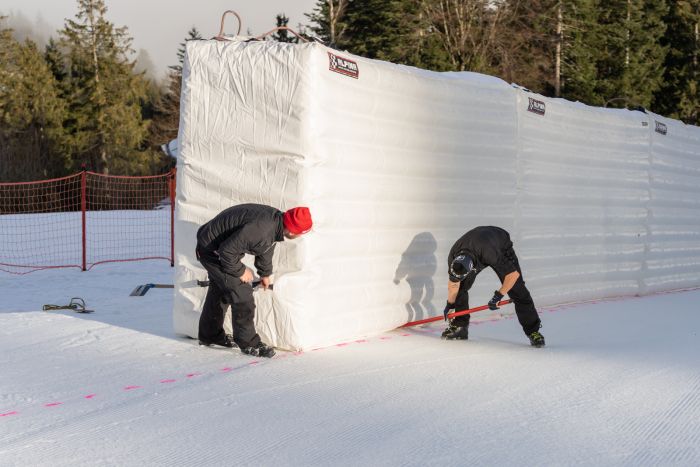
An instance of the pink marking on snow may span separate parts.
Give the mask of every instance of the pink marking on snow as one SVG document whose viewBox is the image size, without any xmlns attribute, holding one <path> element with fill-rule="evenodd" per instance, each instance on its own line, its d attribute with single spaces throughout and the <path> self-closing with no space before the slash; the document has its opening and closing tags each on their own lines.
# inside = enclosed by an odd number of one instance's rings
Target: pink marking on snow
<svg viewBox="0 0 700 467">
<path fill-rule="evenodd" d="M 254 362 L 250 362 L 249 365 L 255 365 L 259 363 L 259 361 L 252 361 Z"/>
<path fill-rule="evenodd" d="M 16 411 L 13 411 L 9 412 L 0 414 L 0 417 L 3 417 L 15 415 L 19 414 L 20 413 Z"/>
<path fill-rule="evenodd" d="M 361 340 L 356 340 L 355 343 L 365 343 L 369 342 L 365 339 L 359 339 Z"/>
<path fill-rule="evenodd" d="M 186 375 L 187 378 L 192 378 L 197 376 L 201 376 L 201 373 L 191 373 Z"/>
<path fill-rule="evenodd" d="M 343 347 L 349 345 L 349 343 L 340 343 L 335 345 L 337 346 L 335 347 Z"/>
<path fill-rule="evenodd" d="M 139 389 L 143 387 L 135 385 L 134 385 L 132 386 L 127 386 L 122 389 L 125 391 L 131 390 L 135 389 Z"/>
<path fill-rule="evenodd" d="M 305 352 L 301 351 L 297 351 L 292 353 L 294 354 L 292 355 L 299 356 L 301 355 Z"/>
<path fill-rule="evenodd" d="M 48 403 L 44 404 L 44 407 L 51 407 L 58 406 L 64 404 L 61 402 L 51 402 L 53 403 Z"/>
<path fill-rule="evenodd" d="M 399 335 L 402 335 L 400 336 L 407 337 L 412 335 L 408 333 L 403 333 Z"/>
<path fill-rule="evenodd" d="M 379 337 L 379 339 L 384 340 L 389 340 L 392 338 L 389 336 L 381 336 L 383 337 Z"/>
<path fill-rule="evenodd" d="M 221 372 L 228 372 L 232 371 L 232 368 L 228 367 L 226 367 L 219 370 Z"/>
<path fill-rule="evenodd" d="M 164 379 L 159 382 L 161 383 L 173 383 L 177 381 L 176 379 Z"/>
<path fill-rule="evenodd" d="M 85 395 L 84 398 L 87 399 L 92 399 L 96 397 L 96 394 L 88 394 L 90 395 Z"/>
</svg>

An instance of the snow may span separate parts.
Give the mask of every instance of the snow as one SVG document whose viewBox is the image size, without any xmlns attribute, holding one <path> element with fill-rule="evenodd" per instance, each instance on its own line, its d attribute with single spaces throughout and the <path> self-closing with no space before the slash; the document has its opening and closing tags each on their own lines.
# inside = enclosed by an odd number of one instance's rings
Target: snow
<svg viewBox="0 0 700 467">
<path fill-rule="evenodd" d="M 472 324 L 469 341 L 447 342 L 439 339 L 440 326 L 401 330 L 300 354 L 281 352 L 271 360 L 251 358 L 233 350 L 198 347 L 196 341 L 172 334 L 172 290 L 152 289 L 144 297 L 129 297 L 130 290 L 144 282 L 172 282 L 172 268 L 164 261 L 99 265 L 87 273 L 71 269 L 41 271 L 23 276 L 0 275 L 0 369 L 0 464 L 4 466 L 197 465 L 700 465 L 700 346 L 698 340 L 700 290 L 541 309 L 547 348 L 531 348 L 511 315 Z M 66 304 L 74 295 L 84 298 L 94 314 L 77 314 L 70 311 L 38 312 L 45 303 Z"/>
</svg>

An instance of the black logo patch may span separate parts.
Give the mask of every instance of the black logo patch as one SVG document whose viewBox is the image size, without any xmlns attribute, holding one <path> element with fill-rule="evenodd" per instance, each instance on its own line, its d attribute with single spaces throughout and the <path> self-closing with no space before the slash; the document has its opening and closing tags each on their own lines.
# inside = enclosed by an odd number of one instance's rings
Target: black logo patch
<svg viewBox="0 0 700 467">
<path fill-rule="evenodd" d="M 328 52 L 329 60 L 329 70 L 338 73 L 351 77 L 356 79 L 359 78 L 359 68 L 356 62 L 339 56 Z"/>
<path fill-rule="evenodd" d="M 529 97 L 529 102 L 527 110 L 536 114 L 544 116 L 546 110 L 546 106 L 545 102 Z"/>
<path fill-rule="evenodd" d="M 665 135 L 667 134 L 667 125 L 663 123 L 656 121 L 655 122 L 655 131 L 660 134 Z"/>
</svg>

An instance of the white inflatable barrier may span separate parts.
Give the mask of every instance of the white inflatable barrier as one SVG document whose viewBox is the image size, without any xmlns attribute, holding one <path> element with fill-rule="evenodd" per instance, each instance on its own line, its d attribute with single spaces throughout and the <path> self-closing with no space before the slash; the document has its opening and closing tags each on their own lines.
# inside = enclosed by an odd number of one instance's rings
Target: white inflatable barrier
<svg viewBox="0 0 700 467">
<path fill-rule="evenodd" d="M 456 239 L 477 225 L 498 225 L 510 231 L 527 281 L 538 305 L 639 293 L 700 285 L 700 129 L 648 113 L 596 108 L 533 94 L 492 77 L 471 73 L 435 73 L 349 55 L 315 44 L 232 41 L 189 41 L 185 63 L 181 109 L 176 231 L 175 332 L 194 337 L 206 289 L 194 285 L 207 274 L 194 257 L 196 229 L 228 206 L 250 202 L 268 204 L 283 210 L 299 205 L 310 206 L 314 220 L 314 231 L 300 239 L 278 243 L 275 258 L 275 290 L 256 292 L 256 326 L 265 341 L 285 349 L 311 349 L 382 332 L 410 321 L 440 314 L 446 297 L 447 253 Z M 484 271 L 469 296 L 474 306 L 487 302 L 498 283 L 495 274 Z"/>
</svg>

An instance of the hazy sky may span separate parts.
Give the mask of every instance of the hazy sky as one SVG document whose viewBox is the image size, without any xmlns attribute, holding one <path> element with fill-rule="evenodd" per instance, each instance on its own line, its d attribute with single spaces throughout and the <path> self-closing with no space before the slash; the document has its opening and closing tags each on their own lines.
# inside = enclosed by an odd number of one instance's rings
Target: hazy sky
<svg viewBox="0 0 700 467">
<path fill-rule="evenodd" d="M 308 24 L 304 13 L 311 12 L 317 0 L 114 0 L 105 0 L 108 8 L 107 17 L 116 27 L 127 26 L 133 39 L 133 47 L 138 55 L 141 48 L 147 52 L 159 76 L 163 77 L 168 65 L 177 64 L 176 51 L 192 26 L 196 26 L 204 38 L 210 38 L 219 33 L 221 14 L 228 9 L 235 10 L 243 19 L 242 35 L 249 30 L 254 36 L 268 31 L 276 25 L 275 16 L 279 13 L 284 13 L 290 18 L 289 26 L 295 29 L 299 23 Z M 33 32 L 33 38 L 41 42 L 56 34 L 57 30 L 63 27 L 65 18 L 74 18 L 77 7 L 77 0 L 0 0 L 0 14 L 9 16 L 9 25 L 19 30 L 30 27 Z M 224 31 L 229 34 L 235 34 L 238 24 L 234 17 L 228 14 Z"/>
</svg>

